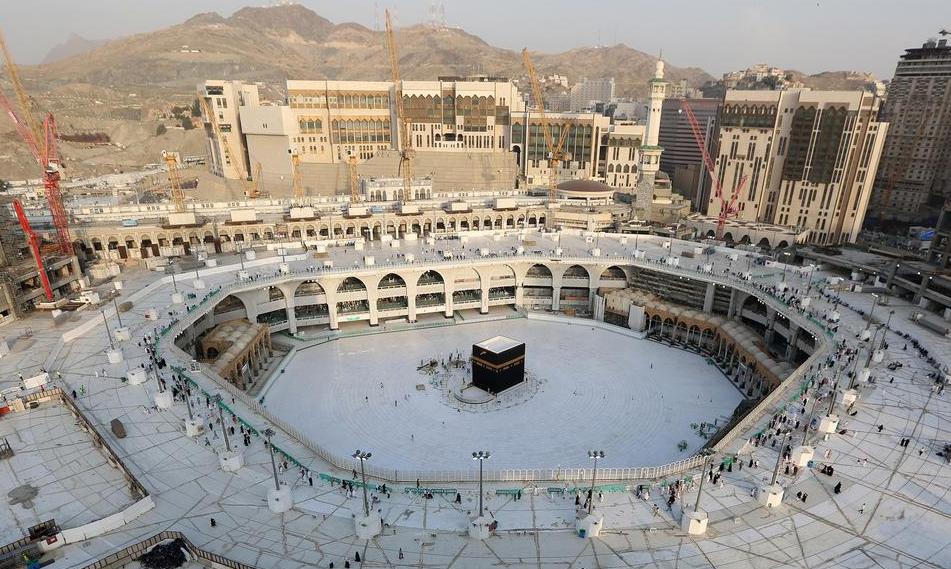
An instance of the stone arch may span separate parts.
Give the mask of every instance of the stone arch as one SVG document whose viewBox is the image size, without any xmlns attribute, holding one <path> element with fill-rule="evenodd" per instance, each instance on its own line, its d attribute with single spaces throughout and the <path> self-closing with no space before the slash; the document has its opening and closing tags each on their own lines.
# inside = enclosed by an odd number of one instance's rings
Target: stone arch
<svg viewBox="0 0 951 569">
<path fill-rule="evenodd" d="M 242 299 L 234 295 L 229 295 L 216 304 L 213 310 L 213 314 L 217 316 L 233 312 L 237 310 L 244 310 L 244 317 L 247 317 L 247 308 Z"/>
<path fill-rule="evenodd" d="M 267 286 L 268 301 L 275 301 L 284 300 L 285 298 L 283 291 L 279 287 L 275 286 Z"/>
<path fill-rule="evenodd" d="M 770 249 L 770 243 L 768 238 L 766 237 L 761 238 L 757 244 L 757 246 L 761 249 Z"/>
<path fill-rule="evenodd" d="M 624 270 L 617 266 L 610 266 L 603 271 L 600 276 L 600 280 L 627 280 L 627 275 Z"/>
<path fill-rule="evenodd" d="M 442 274 L 435 270 L 430 269 L 421 274 L 417 281 L 417 286 L 424 286 L 436 284 L 444 284 L 445 280 Z"/>
<path fill-rule="evenodd" d="M 366 291 L 367 288 L 364 282 L 360 279 L 354 276 L 350 276 L 343 280 L 337 288 L 337 293 L 345 292 Z"/>
<path fill-rule="evenodd" d="M 541 264 L 535 264 L 530 267 L 527 272 L 526 275 L 527 278 L 552 278 L 552 273 L 549 267 L 545 265 Z"/>
<path fill-rule="evenodd" d="M 382 291 L 386 289 L 406 287 L 406 282 L 403 277 L 395 273 L 389 273 L 380 278 L 377 284 L 377 289 L 378 293 L 382 294 Z"/>
<path fill-rule="evenodd" d="M 317 282 L 313 280 L 305 280 L 298 285 L 295 290 L 294 296 L 297 297 L 311 296 L 316 295 L 325 294 L 323 287 Z"/>
<path fill-rule="evenodd" d="M 590 274 L 588 270 L 581 265 L 572 265 L 567 268 L 562 275 L 562 278 L 574 278 L 590 280 Z"/>
<path fill-rule="evenodd" d="M 454 278 L 454 287 L 456 290 L 465 289 L 477 289 L 481 288 L 482 276 L 479 272 L 472 267 L 465 267 L 455 271 Z"/>
</svg>

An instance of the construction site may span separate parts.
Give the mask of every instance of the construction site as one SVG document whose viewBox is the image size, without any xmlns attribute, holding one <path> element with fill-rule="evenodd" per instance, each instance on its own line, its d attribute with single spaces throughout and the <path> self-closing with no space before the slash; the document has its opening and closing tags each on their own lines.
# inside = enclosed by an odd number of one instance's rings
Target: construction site
<svg viewBox="0 0 951 569">
<path fill-rule="evenodd" d="M 529 88 L 522 94 L 516 81 L 494 76 L 451 76 L 432 81 L 404 81 L 393 23 L 387 17 L 384 37 L 390 81 L 286 81 L 282 100 L 268 100 L 260 83 L 206 80 L 199 85 L 189 121 L 202 127 L 206 154 L 184 154 L 174 147 L 162 150 L 160 160 L 128 173 L 71 181 L 61 189 L 62 170 L 55 117 L 37 111 L 18 76 L 17 67 L 4 47 L 6 67 L 17 105 L 1 94 L 0 101 L 42 176 L 42 195 L 32 192 L 29 181 L 8 191 L 18 223 L 3 225 L 5 315 L 15 315 L 32 308 L 69 309 L 80 292 L 117 276 L 120 264 L 143 262 L 150 269 L 178 270 L 214 254 L 261 248 L 318 248 L 348 243 L 515 229 L 605 231 L 687 238 L 703 237 L 762 248 L 807 241 L 810 233 L 761 224 L 725 224 L 738 216 L 737 200 L 750 176 L 744 174 L 727 193 L 707 149 L 711 146 L 685 98 L 683 112 L 710 179 L 710 201 L 719 203 L 713 219 L 691 213 L 691 202 L 672 190 L 671 178 L 659 168 L 663 149 L 658 142 L 663 101 L 670 94 L 663 61 L 657 61 L 648 86 L 647 121 L 618 121 L 594 112 L 552 112 L 546 109 L 546 93 L 529 50 L 520 53 Z"/>
</svg>

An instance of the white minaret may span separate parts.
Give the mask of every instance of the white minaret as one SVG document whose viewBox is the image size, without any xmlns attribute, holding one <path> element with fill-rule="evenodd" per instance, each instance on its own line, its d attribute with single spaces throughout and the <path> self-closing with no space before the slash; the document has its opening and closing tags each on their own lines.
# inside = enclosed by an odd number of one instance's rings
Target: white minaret
<svg viewBox="0 0 951 569">
<path fill-rule="evenodd" d="M 640 149 L 640 177 L 638 185 L 636 207 L 644 212 L 645 216 L 649 216 L 650 205 L 654 200 L 654 183 L 663 150 L 658 144 L 663 101 L 666 95 L 668 83 L 664 79 L 664 61 L 657 60 L 655 70 L 655 75 L 650 81 L 649 109 L 645 133 L 645 139 Z"/>
<path fill-rule="evenodd" d="M 659 138 L 659 130 L 663 101 L 666 95 L 666 90 L 668 83 L 663 79 L 664 75 L 664 64 L 662 60 L 657 60 L 655 68 L 655 73 L 654 77 L 650 82 L 650 101 L 645 144 L 651 146 L 657 146 Z"/>
</svg>

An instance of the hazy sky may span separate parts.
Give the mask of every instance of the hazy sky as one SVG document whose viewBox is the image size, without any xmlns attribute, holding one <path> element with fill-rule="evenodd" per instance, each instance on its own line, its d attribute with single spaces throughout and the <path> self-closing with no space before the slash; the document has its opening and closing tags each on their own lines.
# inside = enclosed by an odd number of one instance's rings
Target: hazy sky
<svg viewBox="0 0 951 569">
<path fill-rule="evenodd" d="M 446 21 L 501 47 L 554 52 L 581 46 L 621 43 L 652 54 L 662 49 L 665 59 L 676 66 L 698 66 L 715 75 L 761 62 L 806 72 L 853 69 L 872 72 L 882 78 L 891 78 L 897 58 L 906 47 L 917 46 L 943 28 L 951 28 L 951 0 L 622 0 L 443 0 Z M 88 38 L 112 38 L 176 24 L 199 12 L 216 11 L 226 16 L 242 6 L 267 4 L 236 0 L 5 0 L 0 24 L 15 58 L 24 64 L 40 62 L 49 49 L 73 32 Z M 386 7 L 395 7 L 400 26 L 429 20 L 431 0 L 303 0 L 299 2 L 335 23 L 354 21 L 372 28 Z"/>
</svg>

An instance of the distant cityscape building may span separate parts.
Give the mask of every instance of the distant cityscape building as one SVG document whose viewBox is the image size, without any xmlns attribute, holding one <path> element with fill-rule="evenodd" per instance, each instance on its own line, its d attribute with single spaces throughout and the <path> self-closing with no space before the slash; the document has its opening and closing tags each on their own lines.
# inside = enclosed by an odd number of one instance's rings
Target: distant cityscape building
<svg viewBox="0 0 951 569">
<path fill-rule="evenodd" d="M 208 164 L 211 171 L 217 175 L 233 179 L 248 175 L 252 171 L 241 124 L 240 109 L 254 107 L 261 105 L 257 85 L 231 81 L 205 81 L 200 93 L 205 99 L 210 111 L 214 113 L 223 137 L 227 138 L 232 160 L 228 159 L 223 142 L 215 137 L 211 129 L 206 130 L 209 159 Z"/>
<path fill-rule="evenodd" d="M 722 78 L 723 86 L 727 89 L 751 89 L 756 84 L 761 84 L 770 88 L 781 89 L 802 87 L 800 84 L 787 79 L 787 72 L 783 69 L 765 64 L 757 64 L 743 70 L 734 71 L 723 74 Z"/>
<path fill-rule="evenodd" d="M 779 91 L 727 91 L 719 116 L 716 167 L 727 198 L 744 177 L 748 178 L 736 204 L 738 219 L 811 229 L 810 242 L 817 244 L 835 244 L 855 241 L 863 223 L 888 124 L 877 119 L 880 101 L 873 94 L 863 91 L 812 91 L 805 88 Z M 721 206 L 720 201 L 710 194 L 707 201 L 706 215 L 718 216 Z"/>
<path fill-rule="evenodd" d="M 210 171 L 233 180 L 253 173 L 258 163 L 266 179 L 292 180 L 291 155 L 299 155 L 305 186 L 324 194 L 345 191 L 350 179 L 346 169 L 349 156 L 355 157 L 363 175 L 374 177 L 396 176 L 399 165 L 396 153 L 398 131 L 392 103 L 393 87 L 390 81 L 319 81 L 287 80 L 287 103 L 278 105 L 261 102 L 256 85 L 235 81 L 206 81 L 197 88 L 218 120 L 221 130 L 241 164 L 228 163 L 222 145 L 210 128 L 206 129 L 211 150 Z M 530 187 L 548 185 L 548 151 L 540 121 L 511 80 L 478 76 L 441 78 L 436 81 L 406 81 L 403 85 L 404 108 L 417 157 L 415 170 L 419 176 L 431 176 L 436 190 L 471 190 L 513 188 L 518 177 Z M 564 128 L 571 128 L 564 145 L 568 155 L 558 172 L 558 181 L 591 178 L 603 179 L 608 166 L 600 158 L 617 145 L 640 144 L 642 136 L 621 125 L 614 136 L 606 136 L 611 130 L 611 118 L 597 112 L 575 113 L 548 111 L 547 116 L 556 141 Z M 611 163 L 618 173 L 635 174 L 638 155 Z M 633 183 L 628 176 L 610 177 L 619 189 L 630 189 Z"/>
<path fill-rule="evenodd" d="M 682 111 L 682 103 L 680 98 L 666 98 L 663 104 L 659 136 L 659 144 L 665 149 L 661 158 L 660 169 L 668 174 L 671 180 L 673 190 L 691 200 L 695 207 L 701 207 L 706 201 L 704 191 L 709 178 L 703 165 L 702 153 L 698 147 L 687 118 Z M 715 127 L 721 101 L 714 99 L 687 99 L 695 115 L 708 143 L 708 151 L 713 156 L 712 142 L 716 133 Z"/>
<path fill-rule="evenodd" d="M 573 112 L 580 112 L 586 110 L 593 109 L 597 102 L 605 103 L 609 102 L 614 98 L 615 88 L 615 81 L 613 77 L 608 78 L 594 79 L 584 79 L 571 87 L 570 96 L 570 103 L 569 110 Z"/>
<path fill-rule="evenodd" d="M 939 41 L 930 40 L 918 48 L 907 49 L 898 62 L 894 77 L 888 86 L 887 97 L 882 112 L 882 119 L 891 123 L 875 185 L 871 223 L 886 221 L 929 225 L 935 222 L 944 202 L 951 194 L 951 47 L 945 38 Z"/>
<path fill-rule="evenodd" d="M 632 189 L 636 187 L 638 178 L 638 165 L 640 158 L 640 150 L 645 132 L 645 125 L 632 122 L 620 122 L 616 121 L 603 136 L 602 146 L 603 152 L 602 162 L 604 171 L 599 173 L 601 177 L 610 186 L 616 188 Z"/>
<path fill-rule="evenodd" d="M 557 181 L 581 178 L 592 178 L 598 176 L 598 160 L 602 135 L 610 130 L 610 117 L 595 113 L 562 113 L 546 112 L 546 118 L 550 126 L 553 139 L 558 141 L 564 129 L 570 128 L 563 147 L 567 157 L 558 168 Z M 515 154 L 520 171 L 529 186 L 544 186 L 548 184 L 549 175 L 548 151 L 542 128 L 542 123 L 537 112 L 525 108 L 519 116 L 513 117 L 511 131 L 512 145 L 511 149 Z"/>
</svg>

